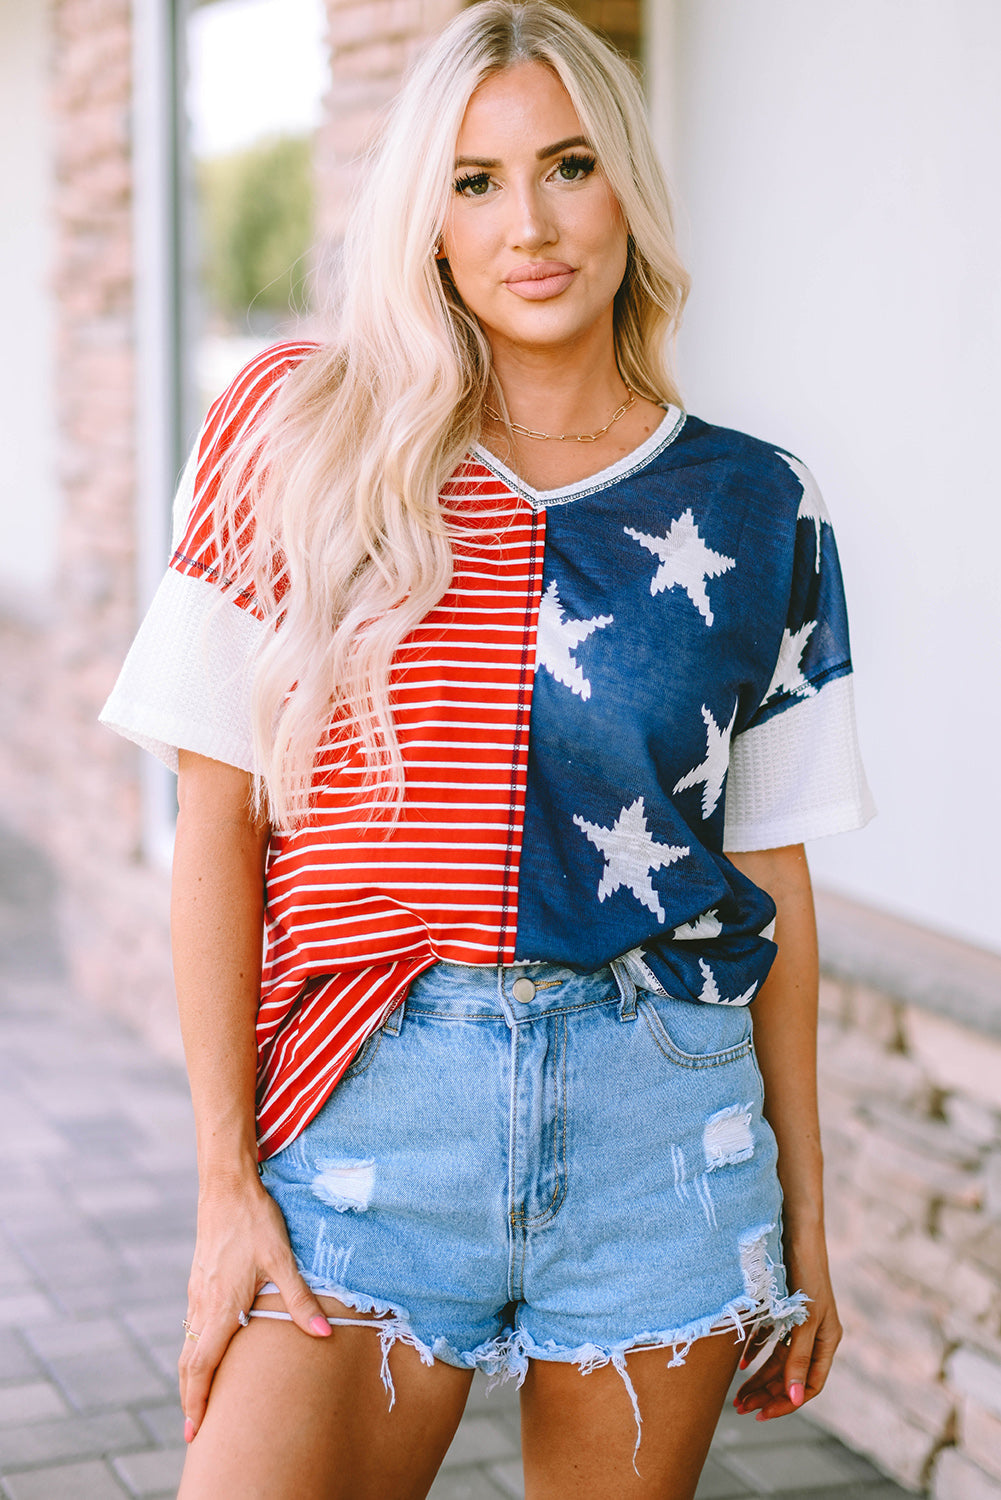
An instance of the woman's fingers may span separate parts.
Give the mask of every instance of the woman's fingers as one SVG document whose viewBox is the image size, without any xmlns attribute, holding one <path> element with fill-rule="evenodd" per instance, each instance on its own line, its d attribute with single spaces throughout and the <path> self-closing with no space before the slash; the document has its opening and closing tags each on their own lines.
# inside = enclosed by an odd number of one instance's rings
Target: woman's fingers
<svg viewBox="0 0 1001 1500">
<path fill-rule="evenodd" d="M 824 1387 L 841 1334 L 841 1329 L 832 1307 L 818 1323 L 813 1316 L 805 1323 L 794 1328 L 787 1343 L 779 1344 L 762 1367 L 741 1386 L 734 1401 L 735 1408 L 742 1413 L 757 1412 L 757 1420 L 771 1420 L 797 1410 Z"/>
<path fill-rule="evenodd" d="M 202 1422 L 209 1397 L 212 1381 L 231 1340 L 244 1327 L 240 1314 L 251 1306 L 256 1297 L 250 1294 L 244 1305 L 233 1303 L 224 1309 L 206 1312 L 201 1318 L 196 1302 L 186 1321 L 185 1339 L 178 1362 L 180 1397 L 185 1419 L 185 1442 L 192 1441 Z M 294 1260 L 288 1255 L 270 1276 L 281 1293 L 286 1309 L 298 1327 L 313 1337 L 328 1338 L 332 1331 L 320 1304 L 297 1271 Z"/>
<path fill-rule="evenodd" d="M 186 1321 L 188 1325 L 178 1364 L 181 1405 L 185 1419 L 185 1441 L 190 1442 L 197 1432 L 203 1419 L 213 1378 L 231 1339 L 241 1328 L 237 1308 L 229 1315 L 224 1314 L 208 1315 L 202 1325 L 196 1308 Z"/>
<path fill-rule="evenodd" d="M 287 1262 L 273 1274 L 273 1279 L 282 1297 L 286 1309 L 296 1325 L 311 1336 L 323 1338 L 331 1335 L 331 1327 L 318 1300 L 298 1272 L 291 1255 Z"/>
</svg>

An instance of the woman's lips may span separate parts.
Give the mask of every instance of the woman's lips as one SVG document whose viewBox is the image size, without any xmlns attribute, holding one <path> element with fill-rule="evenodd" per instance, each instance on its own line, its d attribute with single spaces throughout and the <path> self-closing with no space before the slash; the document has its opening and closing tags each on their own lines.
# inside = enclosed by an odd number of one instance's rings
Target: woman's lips
<svg viewBox="0 0 1001 1500">
<path fill-rule="evenodd" d="M 516 295 L 528 300 L 545 300 L 562 292 L 570 285 L 576 274 L 575 268 L 560 262 L 526 263 L 513 269 L 504 279 L 504 284 Z"/>
</svg>

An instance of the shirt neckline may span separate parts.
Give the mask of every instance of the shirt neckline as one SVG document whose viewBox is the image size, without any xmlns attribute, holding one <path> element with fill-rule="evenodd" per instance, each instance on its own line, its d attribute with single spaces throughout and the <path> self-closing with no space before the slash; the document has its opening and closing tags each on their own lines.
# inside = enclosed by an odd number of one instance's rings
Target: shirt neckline
<svg viewBox="0 0 1001 1500">
<path fill-rule="evenodd" d="M 539 491 L 532 487 L 479 442 L 472 449 L 475 458 L 536 510 L 568 503 L 612 486 L 640 469 L 676 439 L 686 421 L 686 414 L 676 406 L 668 405 L 662 420 L 652 434 L 638 447 L 611 465 L 572 484 L 554 489 Z"/>
</svg>

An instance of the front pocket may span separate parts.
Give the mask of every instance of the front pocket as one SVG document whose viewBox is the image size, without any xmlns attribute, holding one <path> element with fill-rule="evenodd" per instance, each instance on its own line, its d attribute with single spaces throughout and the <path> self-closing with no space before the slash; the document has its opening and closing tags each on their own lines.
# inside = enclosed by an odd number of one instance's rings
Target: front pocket
<svg viewBox="0 0 1001 1500">
<path fill-rule="evenodd" d="M 340 1081 L 345 1082 L 365 1072 L 375 1059 L 384 1035 L 381 1025 L 362 1043 Z"/>
<path fill-rule="evenodd" d="M 752 1054 L 751 1019 L 745 1007 L 733 1010 L 644 993 L 638 996 L 637 1009 L 661 1054 L 675 1064 L 690 1069 L 717 1067 L 746 1058 Z M 696 1042 L 705 1044 L 692 1051 Z M 726 1043 L 721 1047 L 716 1045 L 721 1039 Z M 672 1036 L 672 1029 L 677 1033 L 679 1040 Z M 686 1008 L 679 1015 L 677 1007 Z"/>
</svg>

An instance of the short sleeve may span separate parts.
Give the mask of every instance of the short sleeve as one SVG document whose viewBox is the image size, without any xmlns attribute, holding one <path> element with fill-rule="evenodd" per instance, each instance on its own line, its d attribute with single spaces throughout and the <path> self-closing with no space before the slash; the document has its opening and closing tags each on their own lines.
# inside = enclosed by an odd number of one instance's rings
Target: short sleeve
<svg viewBox="0 0 1001 1500">
<path fill-rule="evenodd" d="M 252 772 L 255 768 L 252 721 L 253 666 L 272 627 L 261 617 L 251 593 L 223 588 L 215 539 L 214 504 L 228 455 L 247 436 L 285 378 L 316 346 L 298 344 L 277 346 L 252 360 L 211 409 L 179 484 L 173 512 L 173 555 L 100 717 L 102 723 L 143 747 L 176 772 L 181 747 Z M 242 527 L 252 527 L 252 517 L 246 517 Z"/>
<path fill-rule="evenodd" d="M 731 742 L 723 846 L 735 852 L 777 847 L 864 826 L 876 812 L 861 761 L 856 727 L 847 613 L 837 548 L 828 512 L 812 475 L 797 459 L 780 453 L 802 488 L 795 529 L 795 549 L 787 616 L 770 681 L 756 711 Z"/>
</svg>

